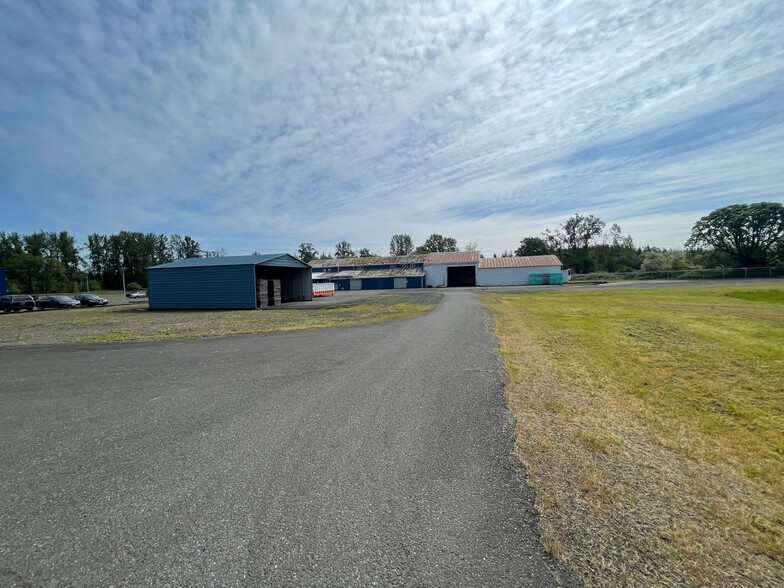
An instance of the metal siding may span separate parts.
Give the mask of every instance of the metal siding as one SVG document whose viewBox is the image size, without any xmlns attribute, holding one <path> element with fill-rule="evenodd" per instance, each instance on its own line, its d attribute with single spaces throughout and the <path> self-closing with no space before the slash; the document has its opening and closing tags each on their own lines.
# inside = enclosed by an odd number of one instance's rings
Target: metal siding
<svg viewBox="0 0 784 588">
<path fill-rule="evenodd" d="M 257 265 L 265 266 L 284 267 L 299 268 L 303 268 L 307 267 L 308 269 L 311 266 L 303 265 L 305 263 L 295 259 L 291 259 L 282 256 L 280 257 L 261 262 Z"/>
<path fill-rule="evenodd" d="M 255 279 L 254 266 L 223 266 L 150 269 L 148 274 L 149 309 L 256 309 Z"/>
<path fill-rule="evenodd" d="M 547 273 L 560 273 L 560 270 L 555 266 L 550 268 L 534 267 L 516 267 L 494 268 L 480 268 L 477 273 L 477 284 L 480 286 L 503 286 L 526 285 L 538 285 L 534 281 L 530 281 L 532 275 L 542 276 L 543 269 Z M 542 279 L 538 277 L 540 285 Z"/>
<path fill-rule="evenodd" d="M 252 255 L 200 258 L 188 258 L 154 266 L 147 269 L 211 267 L 263 265 L 283 267 L 309 268 L 310 266 L 288 254 L 279 254 Z"/>
<path fill-rule="evenodd" d="M 427 286 L 436 287 L 445 287 L 447 284 L 447 265 L 431 265 L 426 268 L 426 280 Z"/>
<path fill-rule="evenodd" d="M 407 278 L 407 283 L 406 288 L 424 288 L 424 278 L 419 277 L 417 278 Z"/>
<path fill-rule="evenodd" d="M 7 290 L 7 281 L 6 270 L 4 267 L 0 267 L 0 295 L 4 295 L 8 293 Z"/>
</svg>

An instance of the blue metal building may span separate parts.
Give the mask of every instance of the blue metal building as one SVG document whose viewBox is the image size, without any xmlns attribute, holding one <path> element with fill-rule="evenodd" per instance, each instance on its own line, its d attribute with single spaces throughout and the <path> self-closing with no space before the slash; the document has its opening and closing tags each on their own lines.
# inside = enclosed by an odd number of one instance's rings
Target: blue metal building
<svg viewBox="0 0 784 588">
<path fill-rule="evenodd" d="M 388 289 L 419 288 L 425 287 L 425 271 L 421 268 L 405 268 L 401 269 L 344 270 L 336 271 L 313 272 L 313 281 L 334 283 L 336 291 L 347 290 L 365 290 Z"/>
<path fill-rule="evenodd" d="M 265 305 L 264 301 L 259 299 L 259 282 L 275 280 L 280 281 L 280 295 L 282 302 L 312 300 L 312 288 L 311 269 L 309 265 L 288 254 L 255 255 L 184 259 L 148 268 L 148 293 L 150 309 L 254 309 Z"/>
<path fill-rule="evenodd" d="M 0 295 L 4 295 L 7 294 L 7 281 L 6 270 L 4 267 L 0 267 Z"/>
<path fill-rule="evenodd" d="M 319 260 L 314 260 L 309 264 L 314 268 L 313 279 L 319 281 L 334 282 L 336 290 L 364 290 L 387 289 L 424 288 L 426 274 L 424 268 L 425 255 L 354 258 Z"/>
</svg>

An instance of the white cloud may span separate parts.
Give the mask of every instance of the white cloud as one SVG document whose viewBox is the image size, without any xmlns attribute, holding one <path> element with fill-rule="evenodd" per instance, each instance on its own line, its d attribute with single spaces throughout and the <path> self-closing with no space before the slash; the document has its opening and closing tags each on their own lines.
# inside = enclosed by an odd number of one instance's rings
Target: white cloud
<svg viewBox="0 0 784 588">
<path fill-rule="evenodd" d="M 784 87 L 784 7 L 763 0 L 690 3 L 658 1 L 525 3 L 458 1 L 413 5 L 390 2 L 342 3 L 153 2 L 145 10 L 132 3 L 7 4 L 0 30 L 0 52 L 8 57 L 0 66 L 1 194 L 13 189 L 47 205 L 28 208 L 7 230 L 32 231 L 44 225 L 81 234 L 127 229 L 185 233 L 235 254 L 263 248 L 293 251 L 300 241 L 312 241 L 325 250 L 342 238 L 383 253 L 392 234 L 406 231 L 419 242 L 433 231 L 451 235 L 490 252 L 513 248 L 522 237 L 554 226 L 579 209 L 622 224 L 639 244 L 678 245 L 685 240 L 692 222 L 713 208 L 734 202 L 781 198 L 782 171 L 778 160 L 784 137 L 784 107 L 769 98 Z M 698 138 L 727 111 L 728 127 L 692 149 L 678 148 L 685 141 Z M 93 195 L 89 213 L 72 203 Z M 686 125 L 686 135 L 667 131 Z"/>
</svg>

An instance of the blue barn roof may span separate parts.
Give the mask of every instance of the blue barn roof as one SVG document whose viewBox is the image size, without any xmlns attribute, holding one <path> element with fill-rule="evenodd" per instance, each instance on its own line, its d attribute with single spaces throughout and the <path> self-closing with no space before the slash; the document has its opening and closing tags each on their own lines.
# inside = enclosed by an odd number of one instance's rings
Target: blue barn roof
<svg viewBox="0 0 784 588">
<path fill-rule="evenodd" d="M 259 265 L 283 267 L 310 268 L 310 266 L 289 254 L 281 253 L 273 254 L 233 256 L 198 258 L 189 258 L 174 261 L 149 267 L 148 270 L 152 270 L 172 268 L 209 267 L 220 267 L 254 265 Z"/>
</svg>

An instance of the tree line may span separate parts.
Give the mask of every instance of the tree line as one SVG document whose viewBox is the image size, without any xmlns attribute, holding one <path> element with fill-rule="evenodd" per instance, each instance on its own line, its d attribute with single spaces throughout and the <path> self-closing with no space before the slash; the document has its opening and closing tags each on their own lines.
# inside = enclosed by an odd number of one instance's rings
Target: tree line
<svg viewBox="0 0 784 588">
<path fill-rule="evenodd" d="M 609 224 L 593 214 L 575 214 L 554 229 L 547 228 L 540 236 L 525 236 L 516 248 L 503 252 L 502 256 L 557 255 L 564 266 L 576 273 L 673 270 L 724 267 L 760 267 L 784 264 L 784 205 L 772 201 L 750 204 L 738 204 L 716 209 L 696 222 L 683 250 L 671 250 L 654 247 L 636 247 L 630 234 L 624 235 L 619 223 Z M 185 258 L 226 255 L 223 249 L 205 252 L 197 241 L 187 236 L 122 231 L 111 235 L 91 234 L 81 247 L 67 231 L 54 232 L 38 231 L 28 235 L 0 231 L 0 266 L 6 266 L 11 290 L 30 293 L 71 292 L 87 289 L 121 289 L 124 281 L 129 288 L 146 286 L 146 267 Z M 456 239 L 433 233 L 416 248 L 409 234 L 394 234 L 390 240 L 389 255 L 398 256 L 438 252 L 459 251 Z M 376 254 L 365 248 L 355 250 L 347 240 L 336 244 L 334 258 L 370 257 Z M 305 262 L 333 257 L 332 252 L 318 252 L 312 243 L 304 242 L 299 245 L 298 256 Z M 464 246 L 465 251 L 476 250 L 476 243 Z"/>
<path fill-rule="evenodd" d="M 389 255 L 394 256 L 402 256 L 416 254 L 424 254 L 436 252 L 443 252 L 458 251 L 456 238 L 448 237 L 435 233 L 429 236 L 422 245 L 415 247 L 410 236 L 406 234 L 394 234 L 390 240 Z M 379 256 L 366 248 L 354 250 L 350 242 L 343 240 L 336 244 L 334 255 L 328 252 L 318 252 L 312 242 L 302 242 L 298 248 L 298 257 L 307 263 L 315 259 L 340 259 L 360 257 L 374 257 Z M 476 250 L 476 243 L 467 245 L 466 250 Z"/>
<path fill-rule="evenodd" d="M 577 273 L 643 271 L 664 271 L 724 267 L 764 267 L 784 263 L 784 205 L 772 202 L 761 202 L 752 204 L 738 204 L 716 209 L 696 222 L 683 250 L 652 247 L 636 248 L 630 235 L 623 236 L 621 226 L 614 222 L 608 230 L 605 221 L 594 215 L 575 214 L 555 229 L 546 229 L 541 236 L 524 237 L 513 255 L 557 255 L 565 266 Z"/>
<path fill-rule="evenodd" d="M 125 231 L 110 235 L 90 234 L 82 247 L 77 245 L 75 238 L 66 231 L 56 232 L 39 231 L 28 235 L 0 231 L 0 265 L 6 267 L 9 280 L 16 285 L 13 289 L 30 293 L 69 292 L 90 289 L 122 289 L 124 283 L 130 287 L 142 287 L 146 285 L 146 267 L 185 258 L 224 255 L 223 250 L 203 251 L 199 243 L 189 236 L 171 235 Z"/>
<path fill-rule="evenodd" d="M 501 256 L 520 256 L 557 255 L 565 267 L 570 268 L 576 273 L 646 271 L 663 271 L 723 267 L 760 267 L 784 263 L 784 208 L 780 203 L 763 202 L 732 205 L 715 210 L 695 223 L 683 250 L 652 247 L 636 247 L 631 235 L 624 235 L 619 223 L 608 224 L 593 214 L 574 214 L 554 229 L 547 228 L 540 236 L 525 236 L 517 247 L 503 252 Z M 392 235 L 388 255 L 396 256 L 458 250 L 456 239 L 433 233 L 420 245 L 415 247 L 410 236 L 404 233 Z M 348 241 L 343 240 L 335 245 L 334 259 L 376 256 L 365 247 L 356 251 Z M 332 259 L 334 254 L 317 251 L 312 242 L 300 243 L 298 255 L 306 263 L 314 259 Z M 472 243 L 463 248 L 467 251 L 476 250 L 476 244 Z"/>
</svg>

